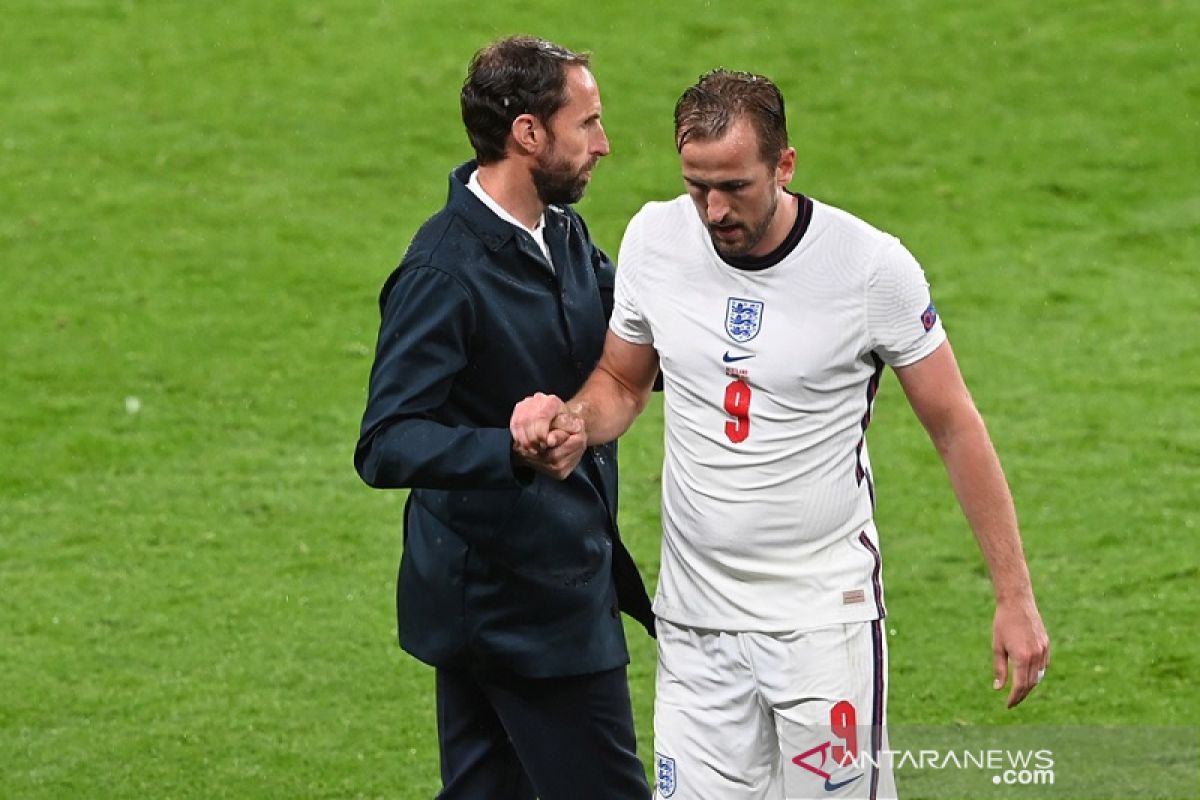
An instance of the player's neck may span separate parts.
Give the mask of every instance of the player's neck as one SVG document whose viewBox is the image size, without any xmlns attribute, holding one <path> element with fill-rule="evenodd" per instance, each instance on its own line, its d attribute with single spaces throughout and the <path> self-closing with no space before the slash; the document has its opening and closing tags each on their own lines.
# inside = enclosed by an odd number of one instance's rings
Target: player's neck
<svg viewBox="0 0 1200 800">
<path fill-rule="evenodd" d="M 478 176 L 480 186 L 494 201 L 529 229 L 534 229 L 542 217 L 545 207 L 538 195 L 528 168 L 517 159 L 510 157 L 499 162 L 479 167 Z"/>
<path fill-rule="evenodd" d="M 766 234 L 759 243 L 748 255 L 752 257 L 758 257 L 767 255 L 775 251 L 787 238 L 796 222 L 799 209 L 799 197 L 787 191 L 782 187 L 778 187 L 779 198 L 773 217 Z"/>
</svg>

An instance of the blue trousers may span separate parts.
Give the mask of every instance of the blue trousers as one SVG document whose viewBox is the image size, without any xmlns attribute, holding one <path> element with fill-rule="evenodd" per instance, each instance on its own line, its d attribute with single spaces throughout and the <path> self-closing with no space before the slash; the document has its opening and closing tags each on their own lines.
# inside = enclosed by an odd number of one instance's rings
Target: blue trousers
<svg viewBox="0 0 1200 800">
<path fill-rule="evenodd" d="M 636 754 L 636 743 L 626 671 L 624 667 L 599 673 L 561 678 L 528 678 L 475 671 L 463 672 L 438 669 L 436 675 L 437 714 L 443 788 L 437 800 L 648 800 L 650 793 L 642 764 Z"/>
</svg>

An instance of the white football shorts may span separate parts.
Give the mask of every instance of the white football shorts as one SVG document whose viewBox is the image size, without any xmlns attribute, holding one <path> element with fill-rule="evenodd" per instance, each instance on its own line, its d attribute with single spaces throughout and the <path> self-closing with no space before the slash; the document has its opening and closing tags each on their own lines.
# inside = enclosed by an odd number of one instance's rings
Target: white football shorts
<svg viewBox="0 0 1200 800">
<path fill-rule="evenodd" d="M 654 725 L 655 741 L 656 800 L 796 800 L 842 798 L 888 799 L 897 797 L 889 760 L 878 755 L 886 749 L 886 642 L 883 621 L 857 622 L 792 633 L 723 632 L 682 627 L 661 619 L 657 620 L 658 660 Z"/>
</svg>

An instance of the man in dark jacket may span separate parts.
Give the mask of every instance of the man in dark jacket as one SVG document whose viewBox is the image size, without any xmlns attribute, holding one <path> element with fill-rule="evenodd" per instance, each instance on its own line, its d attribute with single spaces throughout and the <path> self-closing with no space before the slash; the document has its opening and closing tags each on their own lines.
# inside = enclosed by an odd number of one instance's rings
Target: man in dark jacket
<svg viewBox="0 0 1200 800">
<path fill-rule="evenodd" d="M 626 673 L 628 655 L 618 610 L 623 609 L 654 633 L 648 597 L 616 527 L 617 477 L 615 446 L 595 447 L 563 483 L 552 479 L 514 453 L 508 424 L 512 406 L 536 390 L 572 396 L 601 356 L 612 297 L 614 270 L 570 205 L 581 197 L 597 160 L 610 151 L 600 119 L 601 100 L 586 57 L 539 39 L 518 36 L 496 42 L 475 55 L 462 90 L 462 116 L 477 158 L 451 172 L 448 204 L 422 226 L 380 295 L 382 325 L 354 464 L 365 482 L 377 488 L 409 488 L 397 597 L 401 646 L 436 669 L 439 736 L 444 798 L 648 798 L 649 791 L 636 750 Z"/>
</svg>

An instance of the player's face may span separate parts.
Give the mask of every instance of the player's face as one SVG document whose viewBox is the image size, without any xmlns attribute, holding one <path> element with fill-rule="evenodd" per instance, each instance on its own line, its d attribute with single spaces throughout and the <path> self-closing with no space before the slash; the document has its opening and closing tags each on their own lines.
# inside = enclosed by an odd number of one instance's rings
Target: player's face
<svg viewBox="0 0 1200 800">
<path fill-rule="evenodd" d="M 723 138 L 708 140 L 689 140 L 681 150 L 682 173 L 687 190 L 708 230 L 714 245 L 721 254 L 729 256 L 765 255 L 781 243 L 787 232 L 781 216 L 776 214 L 784 189 L 794 174 L 795 151 L 789 147 L 773 165 L 764 162 L 759 151 L 757 134 L 749 121 L 738 119 Z"/>
<path fill-rule="evenodd" d="M 598 159 L 610 152 L 609 144 L 601 122 L 601 103 L 597 85 L 589 70 L 582 66 L 568 67 L 566 83 L 567 103 L 551 117 L 546 127 L 547 147 L 537 155 L 532 175 L 539 197 L 544 204 L 573 204 L 581 199 Z"/>
</svg>

